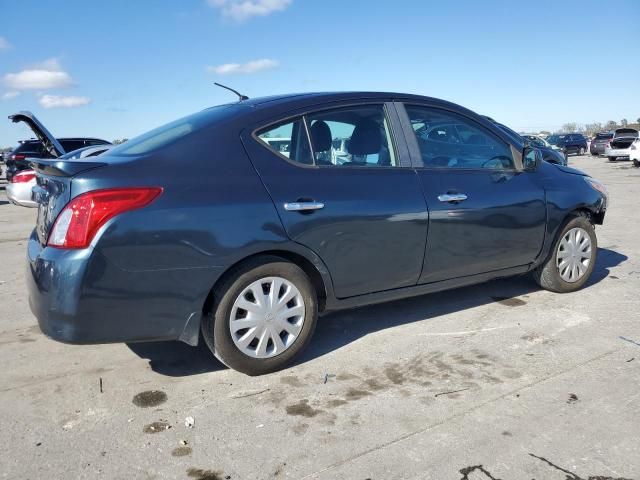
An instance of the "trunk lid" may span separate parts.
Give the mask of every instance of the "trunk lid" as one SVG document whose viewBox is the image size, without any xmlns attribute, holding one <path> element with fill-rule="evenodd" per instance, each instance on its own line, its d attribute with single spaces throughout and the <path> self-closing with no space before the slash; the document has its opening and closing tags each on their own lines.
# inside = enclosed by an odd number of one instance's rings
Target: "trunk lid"
<svg viewBox="0 0 640 480">
<path fill-rule="evenodd" d="M 634 142 L 637 139 L 634 137 L 620 137 L 622 138 L 617 138 L 611 141 L 610 146 L 615 149 L 626 149 L 630 147 Z"/>
<path fill-rule="evenodd" d="M 32 159 L 32 165 L 36 173 L 36 184 L 33 188 L 32 198 L 38 205 L 38 213 L 36 225 L 36 232 L 41 245 L 46 245 L 49 234 L 58 215 L 71 199 L 71 187 L 73 177 L 83 172 L 108 165 L 107 163 L 98 161 L 47 159 Z"/>
<path fill-rule="evenodd" d="M 24 122 L 29 126 L 35 135 L 42 143 L 44 147 L 53 157 L 58 158 L 66 153 L 64 149 L 57 140 L 31 112 L 27 111 L 22 111 L 8 117 L 8 118 L 15 123 Z"/>
</svg>

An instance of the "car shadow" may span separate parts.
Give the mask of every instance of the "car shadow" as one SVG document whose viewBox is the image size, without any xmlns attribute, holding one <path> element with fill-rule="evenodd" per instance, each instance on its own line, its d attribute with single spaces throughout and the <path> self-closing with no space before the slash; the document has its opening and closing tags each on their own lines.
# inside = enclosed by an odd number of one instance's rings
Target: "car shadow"
<svg viewBox="0 0 640 480">
<path fill-rule="evenodd" d="M 127 343 L 128 348 L 141 358 L 147 359 L 150 367 L 154 372 L 171 377 L 179 377 L 199 374 L 222 370 L 227 368 L 212 355 L 201 336 L 196 348 L 179 341 L 159 342 Z"/>
<path fill-rule="evenodd" d="M 293 365 L 302 364 L 343 347 L 371 333 L 418 321 L 428 320 L 491 303 L 499 303 L 507 309 L 527 305 L 526 295 L 540 289 L 528 275 L 497 280 L 481 284 L 452 290 L 326 314 L 319 318 L 314 338 L 307 349 Z M 180 342 L 155 342 L 126 344 L 135 354 L 148 360 L 152 370 L 160 374 L 173 377 L 187 376 L 221 370 L 227 368 L 211 354 L 201 336 L 198 347 L 192 347 Z M 596 265 L 590 279 L 584 288 L 589 288 L 608 277 L 611 269 L 625 261 L 628 257 L 613 250 L 599 248 Z"/>
</svg>

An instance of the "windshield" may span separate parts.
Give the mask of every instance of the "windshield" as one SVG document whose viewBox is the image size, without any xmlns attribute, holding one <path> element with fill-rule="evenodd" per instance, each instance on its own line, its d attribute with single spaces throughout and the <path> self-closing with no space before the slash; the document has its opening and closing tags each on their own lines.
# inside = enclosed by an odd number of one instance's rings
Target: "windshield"
<svg viewBox="0 0 640 480">
<path fill-rule="evenodd" d="M 551 135 L 551 136 L 547 138 L 547 142 L 552 145 L 561 145 L 564 141 L 566 137 L 565 135 Z"/>
<path fill-rule="evenodd" d="M 542 139 L 542 138 L 531 135 L 529 136 L 525 136 L 526 139 L 533 145 L 537 147 L 547 147 L 548 145 L 545 140 Z"/>
<path fill-rule="evenodd" d="M 121 156 L 122 155 L 143 155 L 167 146 L 184 137 L 209 125 L 215 120 L 223 118 L 232 105 L 222 105 L 207 109 L 174 121 L 145 133 L 126 142 L 110 150 L 109 155 Z"/>
<path fill-rule="evenodd" d="M 613 134 L 611 133 L 599 133 L 596 135 L 596 139 L 609 139 L 613 138 Z"/>
</svg>

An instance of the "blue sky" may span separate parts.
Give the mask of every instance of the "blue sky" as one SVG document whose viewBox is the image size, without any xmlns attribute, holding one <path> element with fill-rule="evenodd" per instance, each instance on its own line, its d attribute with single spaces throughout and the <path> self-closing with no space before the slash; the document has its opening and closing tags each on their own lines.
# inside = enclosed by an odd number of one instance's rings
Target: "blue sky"
<svg viewBox="0 0 640 480">
<path fill-rule="evenodd" d="M 130 137 L 204 107 L 234 100 L 230 94 L 212 85 L 213 80 L 231 85 L 251 97 L 291 92 L 345 90 L 384 90 L 416 93 L 447 99 L 499 120 L 518 130 L 554 129 L 569 121 L 586 122 L 640 118 L 640 65 L 637 44 L 640 9 L 639 0 L 597 1 L 437 1 L 413 0 L 387 1 L 285 0 L 112 0 L 108 2 L 24 0 L 0 0 L 0 146 L 8 146 L 32 134 L 25 127 L 12 124 L 5 117 L 19 110 L 32 110 L 56 136 L 95 136 L 107 139 Z M 618 55 L 624 44 L 633 55 Z"/>
</svg>

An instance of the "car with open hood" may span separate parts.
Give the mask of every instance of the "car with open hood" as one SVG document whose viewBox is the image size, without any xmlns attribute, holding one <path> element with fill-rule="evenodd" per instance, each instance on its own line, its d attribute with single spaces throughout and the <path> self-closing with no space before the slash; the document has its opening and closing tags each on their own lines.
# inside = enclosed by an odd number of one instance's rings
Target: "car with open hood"
<svg viewBox="0 0 640 480">
<path fill-rule="evenodd" d="M 25 207 L 33 208 L 39 206 L 32 197 L 33 192 L 33 188 L 36 184 L 36 175 L 35 171 L 30 169 L 21 170 L 14 174 L 6 188 L 6 194 L 9 201 L 15 205 Z M 114 146 L 109 144 L 99 145 L 86 147 L 70 152 L 58 158 L 62 161 L 75 160 L 97 156 L 109 150 Z"/>
<path fill-rule="evenodd" d="M 202 338 L 213 354 L 230 367 L 254 376 L 286 367 L 310 343 L 319 313 L 430 293 L 514 275 L 530 274 L 544 289 L 563 293 L 578 290 L 588 281 L 597 259 L 596 226 L 604 222 L 609 197 L 604 185 L 578 170 L 544 162 L 539 151 L 512 137 L 489 120 L 461 106 L 434 98 L 400 93 L 350 92 L 297 94 L 250 99 L 210 108 L 166 124 L 91 159 L 35 159 L 36 183 L 33 198 L 38 204 L 38 217 L 27 247 L 27 277 L 29 304 L 43 332 L 53 339 L 76 344 L 178 340 L 195 346 Z M 336 139 L 342 139 L 340 156 L 335 155 Z"/>
<path fill-rule="evenodd" d="M 632 146 L 637 148 L 640 143 L 638 130 L 631 128 L 620 128 L 615 130 L 613 138 L 605 148 L 605 155 L 609 161 L 615 161 L 619 159 L 629 160 L 632 152 Z"/>
<path fill-rule="evenodd" d="M 6 157 L 6 178 L 10 182 L 14 175 L 20 171 L 30 169 L 30 158 L 56 158 L 68 152 L 91 146 L 110 145 L 108 141 L 97 138 L 85 137 L 69 137 L 57 138 L 52 135 L 33 113 L 26 111 L 22 111 L 8 117 L 14 123 L 24 122 L 34 133 L 36 138 L 20 141 L 18 146 Z"/>
</svg>

